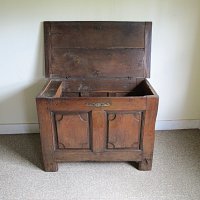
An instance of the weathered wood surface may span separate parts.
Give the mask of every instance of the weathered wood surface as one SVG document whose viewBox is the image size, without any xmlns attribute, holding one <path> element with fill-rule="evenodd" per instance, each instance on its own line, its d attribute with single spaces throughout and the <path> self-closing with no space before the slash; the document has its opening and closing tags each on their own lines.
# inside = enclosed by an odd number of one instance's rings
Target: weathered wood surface
<svg viewBox="0 0 200 200">
<path fill-rule="evenodd" d="M 145 23 L 137 22 L 78 22 L 46 22 L 46 25 L 51 27 L 52 41 L 52 46 L 56 48 L 92 48 L 90 49 L 100 48 L 104 49 L 109 48 L 145 48 L 145 40 L 144 36 L 145 32 Z"/>
<path fill-rule="evenodd" d="M 150 76 L 151 29 L 151 23 L 145 22 L 45 22 L 45 50 L 46 76 L 51 78 L 37 97 L 36 101 L 37 105 L 44 165 L 45 171 L 57 171 L 58 168 L 57 163 L 67 161 L 134 161 L 138 162 L 140 170 L 150 170 L 152 166 L 154 139 L 155 124 L 158 105 L 158 96 L 152 87 L 145 78 Z"/>
<path fill-rule="evenodd" d="M 133 77 L 150 77 L 150 61 L 151 39 L 151 22 L 44 22 L 45 46 L 45 71 L 47 77 L 66 77 L 70 76 L 75 77 Z"/>
</svg>

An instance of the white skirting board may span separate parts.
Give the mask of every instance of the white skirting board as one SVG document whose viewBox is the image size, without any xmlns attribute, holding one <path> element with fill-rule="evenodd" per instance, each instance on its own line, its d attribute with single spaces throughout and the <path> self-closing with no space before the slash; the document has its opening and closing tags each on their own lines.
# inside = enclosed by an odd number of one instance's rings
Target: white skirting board
<svg viewBox="0 0 200 200">
<path fill-rule="evenodd" d="M 200 120 L 159 120 L 157 121 L 156 122 L 156 130 L 167 130 L 184 129 L 200 129 Z M 39 125 L 36 123 L 29 123 L 25 124 L 0 124 L 0 134 L 16 134 L 33 133 L 39 133 Z"/>
<path fill-rule="evenodd" d="M 16 134 L 33 133 L 39 133 L 39 124 L 37 123 L 27 123 L 23 124 L 19 123 L 21 124 L 0 124 L 0 134 Z"/>
<path fill-rule="evenodd" d="M 158 130 L 168 130 L 185 129 L 200 129 L 200 120 L 158 120 L 156 121 L 156 125 L 155 129 Z"/>
</svg>

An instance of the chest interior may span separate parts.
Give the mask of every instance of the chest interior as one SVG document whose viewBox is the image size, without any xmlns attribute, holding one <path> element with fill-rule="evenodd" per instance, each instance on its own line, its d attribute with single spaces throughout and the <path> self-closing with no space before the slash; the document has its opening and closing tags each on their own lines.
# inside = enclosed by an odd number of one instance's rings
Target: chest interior
<svg viewBox="0 0 200 200">
<path fill-rule="evenodd" d="M 50 97 L 115 97 L 138 96 L 153 95 L 152 91 L 146 83 L 144 79 L 150 77 L 150 62 L 151 40 L 151 23 L 145 22 L 44 22 L 45 44 L 45 75 L 50 81 L 42 94 L 43 96 Z"/>
</svg>

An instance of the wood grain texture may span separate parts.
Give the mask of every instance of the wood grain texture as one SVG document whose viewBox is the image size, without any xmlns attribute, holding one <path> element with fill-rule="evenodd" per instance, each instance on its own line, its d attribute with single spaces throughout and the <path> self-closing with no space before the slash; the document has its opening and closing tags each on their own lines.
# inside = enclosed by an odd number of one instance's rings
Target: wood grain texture
<svg viewBox="0 0 200 200">
<path fill-rule="evenodd" d="M 141 124 L 141 113 L 139 112 L 131 113 L 121 112 L 117 113 L 113 112 L 108 114 L 108 139 L 107 148 L 112 149 L 125 148 L 123 149 L 130 148 L 135 149 L 139 149 L 139 144 Z"/>
<path fill-rule="evenodd" d="M 154 129 L 158 103 L 158 97 L 152 89 L 151 85 L 147 81 L 143 81 L 133 92 L 136 96 L 129 96 L 119 97 L 118 92 L 114 97 L 110 96 L 104 97 L 95 94 L 99 92 L 94 92 L 94 94 L 84 97 L 75 96 L 67 97 L 44 97 L 44 94 L 50 94 L 47 92 L 43 91 L 37 99 L 38 111 L 39 120 L 41 124 L 41 137 L 43 148 L 43 154 L 46 171 L 56 171 L 57 164 L 54 157 L 60 161 L 82 161 L 86 160 L 95 161 L 120 161 L 124 160 L 129 161 L 139 161 L 139 170 L 150 170 L 152 164 L 154 137 Z M 58 139 L 55 138 L 56 132 L 52 127 L 53 126 L 52 115 L 51 113 L 58 113 L 56 117 Z M 78 113 L 80 112 L 91 113 L 90 117 L 83 115 L 83 122 L 78 115 L 66 115 L 66 113 Z M 44 90 L 52 90 L 52 86 L 57 85 L 53 83 L 51 88 L 48 83 Z M 92 105 L 102 105 L 109 105 L 105 107 L 103 106 L 97 107 Z M 77 151 L 72 151 L 69 149 L 77 149 Z M 64 151 L 68 148 L 69 152 Z M 140 114 L 144 112 L 144 116 Z M 58 90 L 61 90 L 59 85 Z M 138 149 L 141 152 L 138 154 Z M 137 96 L 142 94 L 143 96 Z M 88 135 L 88 130 L 90 134 Z"/>
<path fill-rule="evenodd" d="M 83 151 L 60 150 L 56 150 L 54 154 L 55 156 L 55 160 L 58 162 L 64 162 L 91 161 L 100 161 L 98 162 L 105 161 L 109 161 L 107 162 L 114 161 L 141 161 L 142 159 L 142 152 L 141 150 L 127 151 L 109 151 L 99 152 L 95 153 L 90 151 L 86 151 L 82 150 Z"/>
<path fill-rule="evenodd" d="M 112 79 L 108 79 L 100 80 L 96 78 L 97 79 L 72 79 L 64 80 L 63 83 L 63 91 L 66 92 L 88 92 L 92 91 L 101 92 L 122 92 L 126 91 L 128 92 L 135 88 L 136 86 L 136 79 L 116 79 L 118 78 Z"/>
<path fill-rule="evenodd" d="M 51 31 L 51 23 L 49 22 L 44 22 L 44 42 L 45 58 L 45 76 L 48 77 L 49 77 L 50 73 L 51 59 L 51 48 L 52 50 L 51 45 L 52 47 L 51 43 L 51 39 L 50 35 Z"/>
<path fill-rule="evenodd" d="M 88 113 L 70 113 L 60 114 L 56 113 L 55 116 L 56 129 L 58 140 L 58 148 L 63 149 L 89 149 L 90 147 L 90 143 L 89 120 Z"/>
<path fill-rule="evenodd" d="M 37 106 L 38 118 L 40 125 L 40 134 L 42 149 L 43 159 L 44 167 L 45 171 L 53 172 L 58 170 L 58 166 L 56 161 L 54 158 L 54 152 L 56 148 L 56 141 L 52 124 L 52 119 L 51 112 L 48 111 L 48 100 L 46 99 L 37 98 L 36 100 Z"/>
<path fill-rule="evenodd" d="M 150 74 L 151 58 L 151 47 L 152 31 L 152 22 L 146 22 L 145 25 L 145 50 L 144 63 L 145 61 L 144 67 L 145 65 L 144 70 L 145 76 L 143 77 L 150 78 Z"/>
<path fill-rule="evenodd" d="M 146 105 L 147 97 L 113 97 L 115 98 L 107 97 L 81 97 L 83 98 L 77 97 L 74 97 L 70 98 L 55 98 L 50 100 L 52 101 L 49 101 L 49 109 L 54 112 L 63 112 L 68 111 L 73 112 L 76 110 L 81 110 L 85 112 L 88 112 L 92 110 L 97 111 L 101 111 L 105 109 L 104 107 L 96 107 L 88 106 L 88 104 L 99 103 L 110 103 L 109 107 L 106 107 L 106 109 L 118 111 L 129 110 L 139 111 L 144 110 L 146 109 Z"/>
<path fill-rule="evenodd" d="M 141 135 L 142 139 L 141 148 L 143 152 L 143 158 L 141 162 L 139 162 L 139 169 L 142 170 L 146 171 L 147 170 L 151 170 L 152 166 L 153 154 L 154 145 L 155 135 L 155 125 L 157 113 L 158 105 L 158 96 L 152 96 L 148 98 L 147 99 L 147 107 L 144 119 L 143 129 L 144 129 L 142 136 Z"/>
<path fill-rule="evenodd" d="M 151 32 L 151 23 L 139 22 L 44 22 L 45 46 L 45 71 L 46 77 L 65 77 L 69 76 L 88 77 L 93 77 L 97 76 L 104 77 L 148 77 L 150 68 Z M 118 71 L 121 70 L 121 75 Z M 76 72 L 73 73 L 75 68 Z M 76 70 L 77 67 L 80 70 Z"/>
<path fill-rule="evenodd" d="M 46 77 L 51 77 L 36 99 L 44 164 L 45 171 L 57 171 L 57 162 L 72 161 L 136 161 L 139 165 L 139 170 L 150 170 L 152 166 L 154 139 L 155 124 L 158 106 L 158 96 L 150 84 L 145 78 L 150 76 L 151 30 L 152 24 L 149 22 L 44 22 L 45 46 L 45 69 Z"/>
<path fill-rule="evenodd" d="M 98 78 L 105 77 L 109 78 L 116 77 L 145 77 L 144 70 L 144 49 L 114 49 L 110 50 L 106 49 L 74 49 L 54 48 L 51 53 L 51 61 L 52 59 L 51 68 L 51 73 L 58 77 L 73 77 L 86 78 L 86 77 L 90 78 L 94 77 Z"/>
<path fill-rule="evenodd" d="M 134 22 L 136 23 L 128 22 L 123 23 L 121 22 L 51 22 L 52 46 L 55 48 L 92 48 L 90 49 L 99 48 L 105 49 L 108 48 L 144 48 L 145 44 L 145 40 L 143 36 L 144 36 L 144 31 L 145 23 L 140 23 Z"/>
<path fill-rule="evenodd" d="M 60 96 L 63 90 L 62 89 L 61 84 L 62 86 L 62 81 L 54 81 L 54 80 L 52 81 L 50 80 L 43 89 L 39 96 L 44 97 L 55 97 Z"/>
<path fill-rule="evenodd" d="M 106 117 L 106 113 L 103 111 L 94 111 L 96 110 L 92 111 L 92 145 L 92 149 L 94 153 L 104 152 L 105 150 L 106 142 L 105 144 L 106 137 L 106 133 L 107 129 L 106 124 L 107 120 Z"/>
</svg>

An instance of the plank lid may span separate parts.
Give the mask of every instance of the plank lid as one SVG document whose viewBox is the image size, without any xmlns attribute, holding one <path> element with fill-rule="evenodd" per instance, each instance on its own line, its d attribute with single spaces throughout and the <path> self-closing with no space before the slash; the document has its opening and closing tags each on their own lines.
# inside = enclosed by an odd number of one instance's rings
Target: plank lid
<svg viewBox="0 0 200 200">
<path fill-rule="evenodd" d="M 152 22 L 95 22 L 97 21 L 87 22 L 44 22 L 45 52 L 45 73 L 46 77 L 55 78 L 100 78 L 143 78 L 150 77 L 150 65 L 151 43 L 151 36 Z"/>
</svg>

